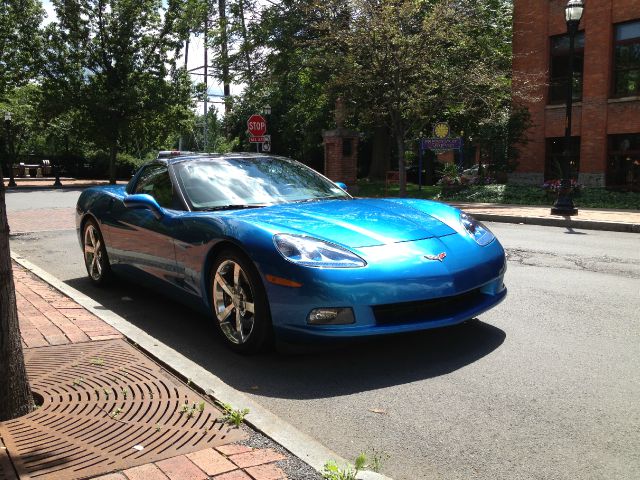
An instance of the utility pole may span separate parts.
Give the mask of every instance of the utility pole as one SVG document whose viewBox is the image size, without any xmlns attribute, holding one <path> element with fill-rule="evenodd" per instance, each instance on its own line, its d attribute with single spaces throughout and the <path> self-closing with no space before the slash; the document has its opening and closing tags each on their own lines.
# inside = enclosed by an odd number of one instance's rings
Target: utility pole
<svg viewBox="0 0 640 480">
<path fill-rule="evenodd" d="M 209 13 L 208 2 L 207 5 L 207 11 L 205 16 L 204 25 L 204 84 L 205 88 L 204 107 L 204 147 L 203 149 L 206 153 L 208 150 L 208 114 L 207 116 L 208 108 L 208 37 Z"/>
<path fill-rule="evenodd" d="M 184 55 L 184 68 L 185 72 L 188 72 L 188 63 L 189 45 L 190 33 L 188 30 L 187 35 L 185 42 Z M 180 132 L 178 150 L 183 150 L 183 147 L 184 139 L 182 131 Z"/>
<path fill-rule="evenodd" d="M 230 106 L 229 102 L 230 94 L 229 67 L 228 50 L 227 24 L 226 11 L 226 0 L 218 0 L 219 19 L 220 25 L 221 37 L 222 73 L 225 114 L 229 113 Z"/>
</svg>

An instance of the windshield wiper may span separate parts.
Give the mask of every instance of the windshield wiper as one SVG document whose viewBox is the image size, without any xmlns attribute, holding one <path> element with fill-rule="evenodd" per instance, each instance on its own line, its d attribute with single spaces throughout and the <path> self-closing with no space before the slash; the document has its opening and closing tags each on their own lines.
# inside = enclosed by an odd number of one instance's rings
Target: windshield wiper
<svg viewBox="0 0 640 480">
<path fill-rule="evenodd" d="M 341 196 L 334 196 L 316 197 L 305 199 L 298 200 L 294 200 L 290 203 L 303 203 L 319 201 L 326 200 L 347 199 L 351 198 L 350 197 L 339 195 Z"/>
<path fill-rule="evenodd" d="M 232 204 L 228 205 L 224 205 L 220 206 L 208 207 L 198 209 L 198 211 L 220 211 L 225 210 L 246 209 L 259 208 L 269 206 L 269 204 Z"/>
</svg>

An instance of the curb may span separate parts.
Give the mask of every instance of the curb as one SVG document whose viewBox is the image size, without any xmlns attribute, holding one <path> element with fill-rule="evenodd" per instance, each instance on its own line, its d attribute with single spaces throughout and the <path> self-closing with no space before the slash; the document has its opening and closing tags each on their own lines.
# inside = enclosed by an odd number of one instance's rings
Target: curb
<svg viewBox="0 0 640 480">
<path fill-rule="evenodd" d="M 349 462 L 293 426 L 275 415 L 239 391 L 226 384 L 216 376 L 176 351 L 127 321 L 81 292 L 71 287 L 12 251 L 11 257 L 14 261 L 116 329 L 138 348 L 154 360 L 175 371 L 181 377 L 190 379 L 194 386 L 220 402 L 230 404 L 236 407 L 249 408 L 250 412 L 244 420 L 251 427 L 270 438 L 320 473 L 327 461 L 334 460 L 340 465 L 349 465 Z M 393 480 L 389 477 L 370 471 L 363 471 L 358 474 L 358 480 Z"/>
<path fill-rule="evenodd" d="M 471 212 L 471 215 L 478 220 L 505 223 L 510 223 L 559 227 L 609 231 L 632 233 L 640 233 L 640 224 L 614 222 L 574 219 L 570 217 L 553 218 L 545 217 L 536 217 L 514 216 L 501 215 Z"/>
</svg>

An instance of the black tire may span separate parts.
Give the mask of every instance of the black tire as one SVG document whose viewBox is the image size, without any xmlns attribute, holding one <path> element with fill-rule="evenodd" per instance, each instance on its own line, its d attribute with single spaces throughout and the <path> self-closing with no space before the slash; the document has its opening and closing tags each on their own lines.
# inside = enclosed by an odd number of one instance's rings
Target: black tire
<svg viewBox="0 0 640 480">
<path fill-rule="evenodd" d="M 233 249 L 225 249 L 219 253 L 210 270 L 210 287 L 213 318 L 227 346 L 238 353 L 249 354 L 260 352 L 271 346 L 273 335 L 272 325 L 265 290 L 259 275 L 253 264 L 243 255 Z"/>
<path fill-rule="evenodd" d="M 82 236 L 83 256 L 85 265 L 89 278 L 95 286 L 103 286 L 109 283 L 112 277 L 112 273 L 104 241 L 103 237 L 99 228 L 95 221 L 88 219 L 83 226 Z"/>
</svg>

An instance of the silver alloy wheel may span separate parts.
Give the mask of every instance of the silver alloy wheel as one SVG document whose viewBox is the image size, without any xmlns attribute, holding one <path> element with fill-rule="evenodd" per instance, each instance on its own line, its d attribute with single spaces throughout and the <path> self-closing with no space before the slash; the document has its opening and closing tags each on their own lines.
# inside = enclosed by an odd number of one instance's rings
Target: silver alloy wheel
<svg viewBox="0 0 640 480">
<path fill-rule="evenodd" d="M 102 280 L 104 261 L 103 256 L 103 247 L 100 235 L 97 229 L 92 223 L 88 223 L 85 228 L 84 233 L 84 257 L 87 270 L 91 278 L 96 281 Z"/>
<path fill-rule="evenodd" d="M 228 340 L 235 344 L 241 345 L 247 342 L 253 330 L 255 321 L 255 308 L 253 291 L 246 274 L 238 263 L 230 259 L 226 259 L 216 269 L 213 285 L 213 296 L 214 310 L 221 329 Z"/>
</svg>

